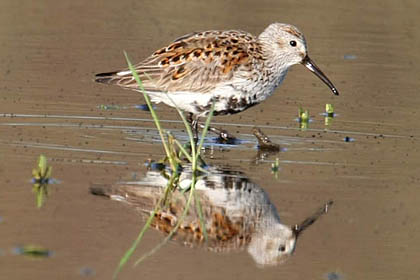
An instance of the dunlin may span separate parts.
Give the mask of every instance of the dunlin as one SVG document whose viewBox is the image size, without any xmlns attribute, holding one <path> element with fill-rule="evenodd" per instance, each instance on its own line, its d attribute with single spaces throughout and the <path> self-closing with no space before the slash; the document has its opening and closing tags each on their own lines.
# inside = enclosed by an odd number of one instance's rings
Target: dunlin
<svg viewBox="0 0 420 280">
<path fill-rule="evenodd" d="M 304 36 L 295 26 L 279 23 L 272 23 L 258 37 L 246 32 L 237 30 L 196 32 L 178 38 L 168 46 L 158 50 L 143 61 L 135 65 L 136 70 L 142 80 L 145 90 L 154 102 L 158 103 L 162 102 L 172 107 L 177 106 L 185 112 L 189 113 L 196 123 L 199 118 L 208 115 L 213 101 L 215 104 L 214 115 L 221 115 L 239 113 L 263 101 L 272 94 L 284 79 L 290 67 L 296 64 L 302 64 L 321 79 L 331 90 L 337 96 L 339 91 L 309 57 Z M 127 89 L 140 90 L 130 71 L 126 69 L 118 71 L 97 74 L 95 80 L 100 83 L 115 84 Z"/>
</svg>

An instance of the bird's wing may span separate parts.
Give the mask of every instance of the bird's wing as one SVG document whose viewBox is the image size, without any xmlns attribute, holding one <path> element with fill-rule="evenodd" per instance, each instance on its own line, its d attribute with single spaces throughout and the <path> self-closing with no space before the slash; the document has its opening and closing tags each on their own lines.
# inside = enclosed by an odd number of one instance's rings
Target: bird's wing
<svg viewBox="0 0 420 280">
<path fill-rule="evenodd" d="M 184 36 L 177 39 L 168 46 L 158 50 L 145 60 L 135 66 L 146 91 L 168 92 L 187 91 L 200 92 L 205 93 L 215 88 L 217 84 L 225 82 L 232 78 L 236 71 L 252 67 L 252 63 L 254 58 L 262 55 L 261 48 L 253 35 L 242 31 L 208 31 L 192 33 Z M 138 87 L 129 70 L 118 71 L 118 72 L 98 74 L 96 80 L 100 82 L 115 84 L 126 88 L 137 89 Z"/>
</svg>

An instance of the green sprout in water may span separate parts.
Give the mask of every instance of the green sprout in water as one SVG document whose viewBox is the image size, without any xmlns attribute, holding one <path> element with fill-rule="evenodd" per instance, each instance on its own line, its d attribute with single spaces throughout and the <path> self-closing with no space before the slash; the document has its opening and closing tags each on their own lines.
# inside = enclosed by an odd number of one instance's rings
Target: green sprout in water
<svg viewBox="0 0 420 280">
<path fill-rule="evenodd" d="M 38 208 L 41 208 L 48 194 L 48 190 L 47 188 L 51 178 L 52 171 L 52 167 L 48 165 L 47 164 L 47 160 L 45 156 L 44 155 L 40 155 L 38 161 L 37 168 L 32 169 L 33 181 L 33 191 L 36 195 L 36 204 Z"/>
<path fill-rule="evenodd" d="M 335 115 L 333 105 L 331 104 L 326 104 L 326 110 L 324 114 L 325 116 L 325 125 L 331 125 L 333 119 Z"/>
<path fill-rule="evenodd" d="M 271 173 L 275 175 L 273 176 L 277 179 L 278 179 L 279 163 L 279 158 L 276 158 L 276 160 L 273 164 L 272 162 L 271 169 Z"/>
<path fill-rule="evenodd" d="M 301 106 L 298 111 L 298 117 L 299 125 L 300 129 L 305 130 L 308 128 L 308 124 L 310 119 L 308 110 L 303 110 Z"/>
<path fill-rule="evenodd" d="M 16 253 L 16 254 L 39 258 L 40 257 L 50 257 L 52 254 L 53 253 L 49 250 L 45 248 L 39 246 L 33 245 L 24 245 L 26 246 L 21 246 L 14 249 L 14 250 Z"/>
<path fill-rule="evenodd" d="M 101 104 L 97 106 L 99 107 L 98 108 L 102 110 L 118 110 L 122 108 L 118 105 L 111 105 Z"/>
<path fill-rule="evenodd" d="M 334 109 L 332 104 L 326 104 L 326 112 L 327 116 L 332 117 L 334 117 Z"/>
</svg>

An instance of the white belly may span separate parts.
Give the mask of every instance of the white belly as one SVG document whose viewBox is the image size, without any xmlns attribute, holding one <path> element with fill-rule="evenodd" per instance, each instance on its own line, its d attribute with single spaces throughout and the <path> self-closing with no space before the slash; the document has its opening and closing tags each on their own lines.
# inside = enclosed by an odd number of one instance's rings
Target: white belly
<svg viewBox="0 0 420 280">
<path fill-rule="evenodd" d="M 203 117 L 207 115 L 210 111 L 213 101 L 215 102 L 214 115 L 234 114 L 242 111 L 265 100 L 267 98 L 272 95 L 274 91 L 283 80 L 287 71 L 276 80 L 264 83 L 260 81 L 256 82 L 251 82 L 248 80 L 237 80 L 233 83 L 221 85 L 207 93 L 182 91 L 164 93 L 160 92 L 148 92 L 151 98 L 152 102 L 158 103 L 162 102 L 171 107 L 177 107 L 183 111 L 191 113 L 196 116 Z"/>
</svg>

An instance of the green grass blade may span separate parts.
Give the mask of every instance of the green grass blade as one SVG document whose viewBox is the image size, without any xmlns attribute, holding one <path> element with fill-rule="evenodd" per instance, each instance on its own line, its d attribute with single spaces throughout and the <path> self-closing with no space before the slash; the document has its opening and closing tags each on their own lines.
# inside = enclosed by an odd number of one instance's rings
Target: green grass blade
<svg viewBox="0 0 420 280">
<path fill-rule="evenodd" d="M 129 59 L 127 54 L 124 50 L 124 53 L 129 69 L 132 73 L 133 76 L 136 81 L 141 92 L 143 93 L 144 97 L 149 109 L 154 121 L 157 128 L 164 147 L 165 152 L 169 159 L 171 167 L 174 171 L 175 164 L 174 166 L 173 160 L 170 156 L 170 151 L 166 142 L 166 140 L 164 136 L 162 127 L 161 127 L 159 119 L 156 114 L 155 110 L 154 110 L 150 100 L 149 96 L 145 91 L 142 83 L 136 70 Z"/>
<path fill-rule="evenodd" d="M 42 207 L 44 200 L 44 193 L 43 191 L 44 185 L 39 185 L 41 186 L 37 189 L 36 194 L 37 200 L 36 198 L 37 203 L 37 207 L 40 208 Z"/>
<path fill-rule="evenodd" d="M 190 163 L 192 163 L 192 159 L 191 155 L 188 154 L 188 153 L 179 141 L 175 139 L 175 142 L 178 147 L 183 155 L 187 158 Z M 208 174 L 209 172 L 203 168 L 199 166 L 197 166 L 197 170 L 203 173 L 204 173 Z"/>
<path fill-rule="evenodd" d="M 211 109 L 207 118 L 206 121 L 204 128 L 203 128 L 201 137 L 197 150 L 198 150 L 197 154 L 199 155 L 203 145 L 205 137 L 207 133 L 213 115 L 215 104 L 213 100 L 212 104 Z"/>
<path fill-rule="evenodd" d="M 174 101 L 168 96 L 168 97 L 171 101 L 175 107 L 183 122 L 189 137 L 191 148 L 192 153 L 192 157 L 193 159 L 196 155 L 196 147 L 195 145 L 193 133 L 190 125 L 180 108 L 176 105 Z"/>
<path fill-rule="evenodd" d="M 189 162 L 192 162 L 192 158 L 178 140 L 175 139 L 175 142 L 178 147 L 183 155 L 187 158 Z"/>
<path fill-rule="evenodd" d="M 194 138 L 191 127 L 190 127 L 189 123 L 185 117 L 185 116 L 182 111 L 176 104 L 168 94 L 166 93 L 167 94 L 167 98 L 169 99 L 176 109 L 182 120 L 186 129 L 187 133 L 189 137 L 190 142 L 192 149 L 192 154 L 195 155 L 195 147 Z M 152 79 L 146 72 L 145 75 L 149 80 L 153 80 Z"/>
</svg>

